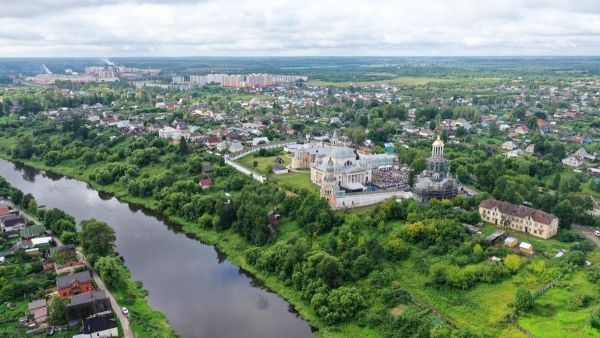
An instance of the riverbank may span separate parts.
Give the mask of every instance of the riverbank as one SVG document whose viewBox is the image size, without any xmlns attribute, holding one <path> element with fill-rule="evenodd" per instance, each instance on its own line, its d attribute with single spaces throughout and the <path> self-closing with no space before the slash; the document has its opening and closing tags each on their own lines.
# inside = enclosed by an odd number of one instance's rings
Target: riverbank
<svg viewBox="0 0 600 338">
<path fill-rule="evenodd" d="M 253 267 L 246 263 L 244 256 L 245 250 L 249 247 L 244 240 L 231 230 L 217 233 L 217 232 L 198 228 L 196 224 L 175 217 L 164 215 L 170 220 L 180 225 L 186 233 L 195 235 L 206 244 L 214 245 L 222 252 L 228 255 L 228 259 L 237 266 L 241 267 L 240 273 L 251 275 L 259 280 L 260 284 L 291 303 L 295 307 L 300 317 L 310 322 L 312 326 L 322 329 L 314 336 L 356 336 L 357 331 L 364 331 L 354 323 L 346 324 L 336 328 L 340 332 L 329 332 L 323 329 L 326 325 L 320 321 L 310 306 L 301 300 L 299 293 L 276 278 L 263 275 Z M 121 201 L 139 205 L 157 212 L 157 207 L 151 199 L 131 196 L 117 184 L 102 186 L 90 181 L 88 175 L 93 168 L 70 167 L 63 165 L 50 168 L 39 162 L 24 160 L 15 160 L 5 154 L 0 154 L 0 157 L 10 161 L 22 163 L 36 169 L 43 170 L 79 180 L 85 182 L 98 191 L 111 194 Z M 144 168 L 142 172 L 151 171 L 156 172 L 159 165 L 153 165 Z M 372 333 L 367 334 L 361 332 L 360 336 L 378 336 Z M 70 161 L 64 161 L 67 165 Z M 132 329 L 136 327 L 132 324 Z"/>
</svg>

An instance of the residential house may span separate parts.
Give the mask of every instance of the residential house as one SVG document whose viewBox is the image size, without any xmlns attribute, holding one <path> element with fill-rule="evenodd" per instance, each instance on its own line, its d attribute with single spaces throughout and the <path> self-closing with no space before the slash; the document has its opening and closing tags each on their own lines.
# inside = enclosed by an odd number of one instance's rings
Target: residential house
<svg viewBox="0 0 600 338">
<path fill-rule="evenodd" d="M 59 295 L 62 298 L 69 298 L 75 295 L 79 294 L 83 292 L 93 291 L 94 289 L 91 276 L 89 271 L 85 271 L 77 273 L 56 278 L 56 283 Z"/>
<path fill-rule="evenodd" d="M 520 205 L 516 205 L 493 199 L 488 199 L 480 202 L 479 211 L 483 220 L 497 225 L 508 227 L 516 231 L 522 232 L 546 239 L 556 235 L 558 229 L 559 219 L 555 216 L 546 212 Z"/>
<path fill-rule="evenodd" d="M 203 188 L 201 189 L 206 189 L 210 187 L 212 183 L 212 181 L 209 177 L 208 179 L 203 179 L 199 181 L 199 185 Z"/>
<path fill-rule="evenodd" d="M 518 134 L 521 135 L 529 133 L 530 130 L 529 129 L 527 126 L 518 126 L 520 127 L 516 127 L 514 131 Z"/>
<path fill-rule="evenodd" d="M 240 142 L 231 142 L 231 144 L 229 147 L 229 151 L 232 153 L 236 153 L 241 151 L 245 148 L 244 147 Z"/>
<path fill-rule="evenodd" d="M 208 137 L 207 140 L 207 145 L 209 149 L 211 149 L 215 148 L 220 141 L 218 137 Z"/>
<path fill-rule="evenodd" d="M 518 148 L 519 146 L 516 142 L 511 140 L 511 141 L 504 142 L 501 147 L 501 149 L 508 150 L 514 150 Z"/>
<path fill-rule="evenodd" d="M 531 144 L 529 145 L 525 148 L 525 152 L 528 153 L 529 153 L 533 154 L 535 151 L 535 144 Z"/>
<path fill-rule="evenodd" d="M 26 228 L 26 220 L 22 217 L 17 215 L 9 214 L 0 217 L 0 221 L 3 233 L 5 233 L 8 238 L 14 238 L 19 236 L 19 230 Z"/>
<path fill-rule="evenodd" d="M 71 254 L 75 254 L 76 252 L 75 248 L 73 244 L 70 244 L 61 246 L 51 248 L 49 252 L 50 256 L 56 252 L 62 256 L 70 255 Z"/>
<path fill-rule="evenodd" d="M 208 174 L 212 173 L 212 166 L 210 165 L 202 165 L 202 166 L 201 170 L 202 174 Z"/>
<path fill-rule="evenodd" d="M 583 159 L 585 161 L 594 162 L 595 160 L 595 156 L 593 155 L 588 154 L 584 147 L 583 149 L 583 146 L 573 153 L 573 156 L 579 157 Z"/>
<path fill-rule="evenodd" d="M 37 300 L 30 303 L 29 302 L 28 309 L 29 314 L 34 314 L 34 312 L 42 308 L 45 308 L 47 305 L 46 299 L 40 299 L 42 300 Z"/>
<path fill-rule="evenodd" d="M 71 297 L 71 303 L 65 307 L 65 316 L 67 321 L 77 321 L 84 318 L 88 318 L 95 315 L 109 313 L 112 309 L 111 303 L 104 290 L 92 291 Z"/>
<path fill-rule="evenodd" d="M 115 318 L 113 313 L 109 313 L 109 314 L 101 316 L 96 316 L 88 318 L 83 319 L 83 334 L 88 334 L 94 337 L 118 337 L 118 326 Z"/>
<path fill-rule="evenodd" d="M 219 142 L 216 146 L 217 151 L 222 152 L 228 149 L 228 147 L 227 143 L 223 141 L 224 142 Z"/>
<path fill-rule="evenodd" d="M 32 239 L 41 235 L 45 233 L 45 227 L 42 225 L 35 225 L 33 226 L 24 228 L 19 230 L 19 236 L 22 240 L 31 239 Z"/>
<path fill-rule="evenodd" d="M 433 136 L 433 132 L 431 130 L 427 129 L 420 129 L 419 131 L 419 135 L 425 138 L 431 138 Z"/>
<path fill-rule="evenodd" d="M 255 146 L 261 143 L 261 142 L 268 143 L 270 142 L 268 138 L 266 137 L 256 137 L 258 138 L 253 138 L 252 143 L 253 146 Z"/>
<path fill-rule="evenodd" d="M 572 155 L 567 157 L 562 160 L 562 163 L 568 166 L 577 167 L 582 166 L 584 163 L 583 158 L 579 156 L 574 156 Z"/>
</svg>

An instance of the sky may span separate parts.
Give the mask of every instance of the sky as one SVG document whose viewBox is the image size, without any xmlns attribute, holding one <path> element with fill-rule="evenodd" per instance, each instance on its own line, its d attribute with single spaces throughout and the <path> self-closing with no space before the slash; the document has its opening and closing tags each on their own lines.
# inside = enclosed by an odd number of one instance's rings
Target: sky
<svg viewBox="0 0 600 338">
<path fill-rule="evenodd" d="M 307 0 L 296 1 L 246 0 L 38 0 L 0 0 L 0 57 L 127 56 L 509 56 L 600 55 L 600 0 L 500 0 L 492 1 L 470 0 Z"/>
</svg>

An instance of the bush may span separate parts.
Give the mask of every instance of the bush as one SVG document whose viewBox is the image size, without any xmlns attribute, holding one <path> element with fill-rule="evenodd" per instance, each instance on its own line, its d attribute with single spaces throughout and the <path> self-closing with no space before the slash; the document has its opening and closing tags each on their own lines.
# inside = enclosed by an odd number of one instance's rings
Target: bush
<svg viewBox="0 0 600 338">
<path fill-rule="evenodd" d="M 596 328 L 600 328 L 600 308 L 596 308 L 592 310 L 588 319 L 589 322 L 591 326 Z"/>
<path fill-rule="evenodd" d="M 396 261 L 408 258 L 410 252 L 410 248 L 405 242 L 398 238 L 394 238 L 387 243 L 385 251 L 389 259 Z"/>
<path fill-rule="evenodd" d="M 515 305 L 521 310 L 525 310 L 531 308 L 533 305 L 533 299 L 532 294 L 529 290 L 524 287 L 519 287 L 516 292 L 515 297 Z"/>
<path fill-rule="evenodd" d="M 572 231 L 564 229 L 560 229 L 558 233 L 557 238 L 559 241 L 567 243 L 574 242 L 576 238 L 575 234 Z"/>
</svg>

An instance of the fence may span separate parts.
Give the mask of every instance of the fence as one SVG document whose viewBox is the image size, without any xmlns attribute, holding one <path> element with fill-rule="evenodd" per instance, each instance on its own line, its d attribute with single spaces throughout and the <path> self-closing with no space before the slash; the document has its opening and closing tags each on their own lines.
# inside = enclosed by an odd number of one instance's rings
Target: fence
<svg viewBox="0 0 600 338">
<path fill-rule="evenodd" d="M 508 320 L 520 331 L 526 335 L 531 338 L 535 338 L 535 336 L 531 333 L 519 325 L 513 318 L 514 316 L 518 314 L 519 310 L 519 308 L 517 308 L 508 316 Z M 532 299 L 540 295 L 551 287 L 559 280 L 563 277 L 564 274 L 561 274 L 561 275 L 554 279 L 532 295 Z M 571 270 L 573 269 L 569 269 L 569 273 Z"/>
<path fill-rule="evenodd" d="M 249 154 L 257 152 L 261 149 L 271 149 L 284 147 L 284 146 L 299 143 L 302 139 L 297 140 L 289 140 L 272 143 L 268 143 L 252 146 L 241 151 L 240 153 L 230 154 L 228 158 L 232 160 L 236 160 L 245 156 Z"/>
</svg>

